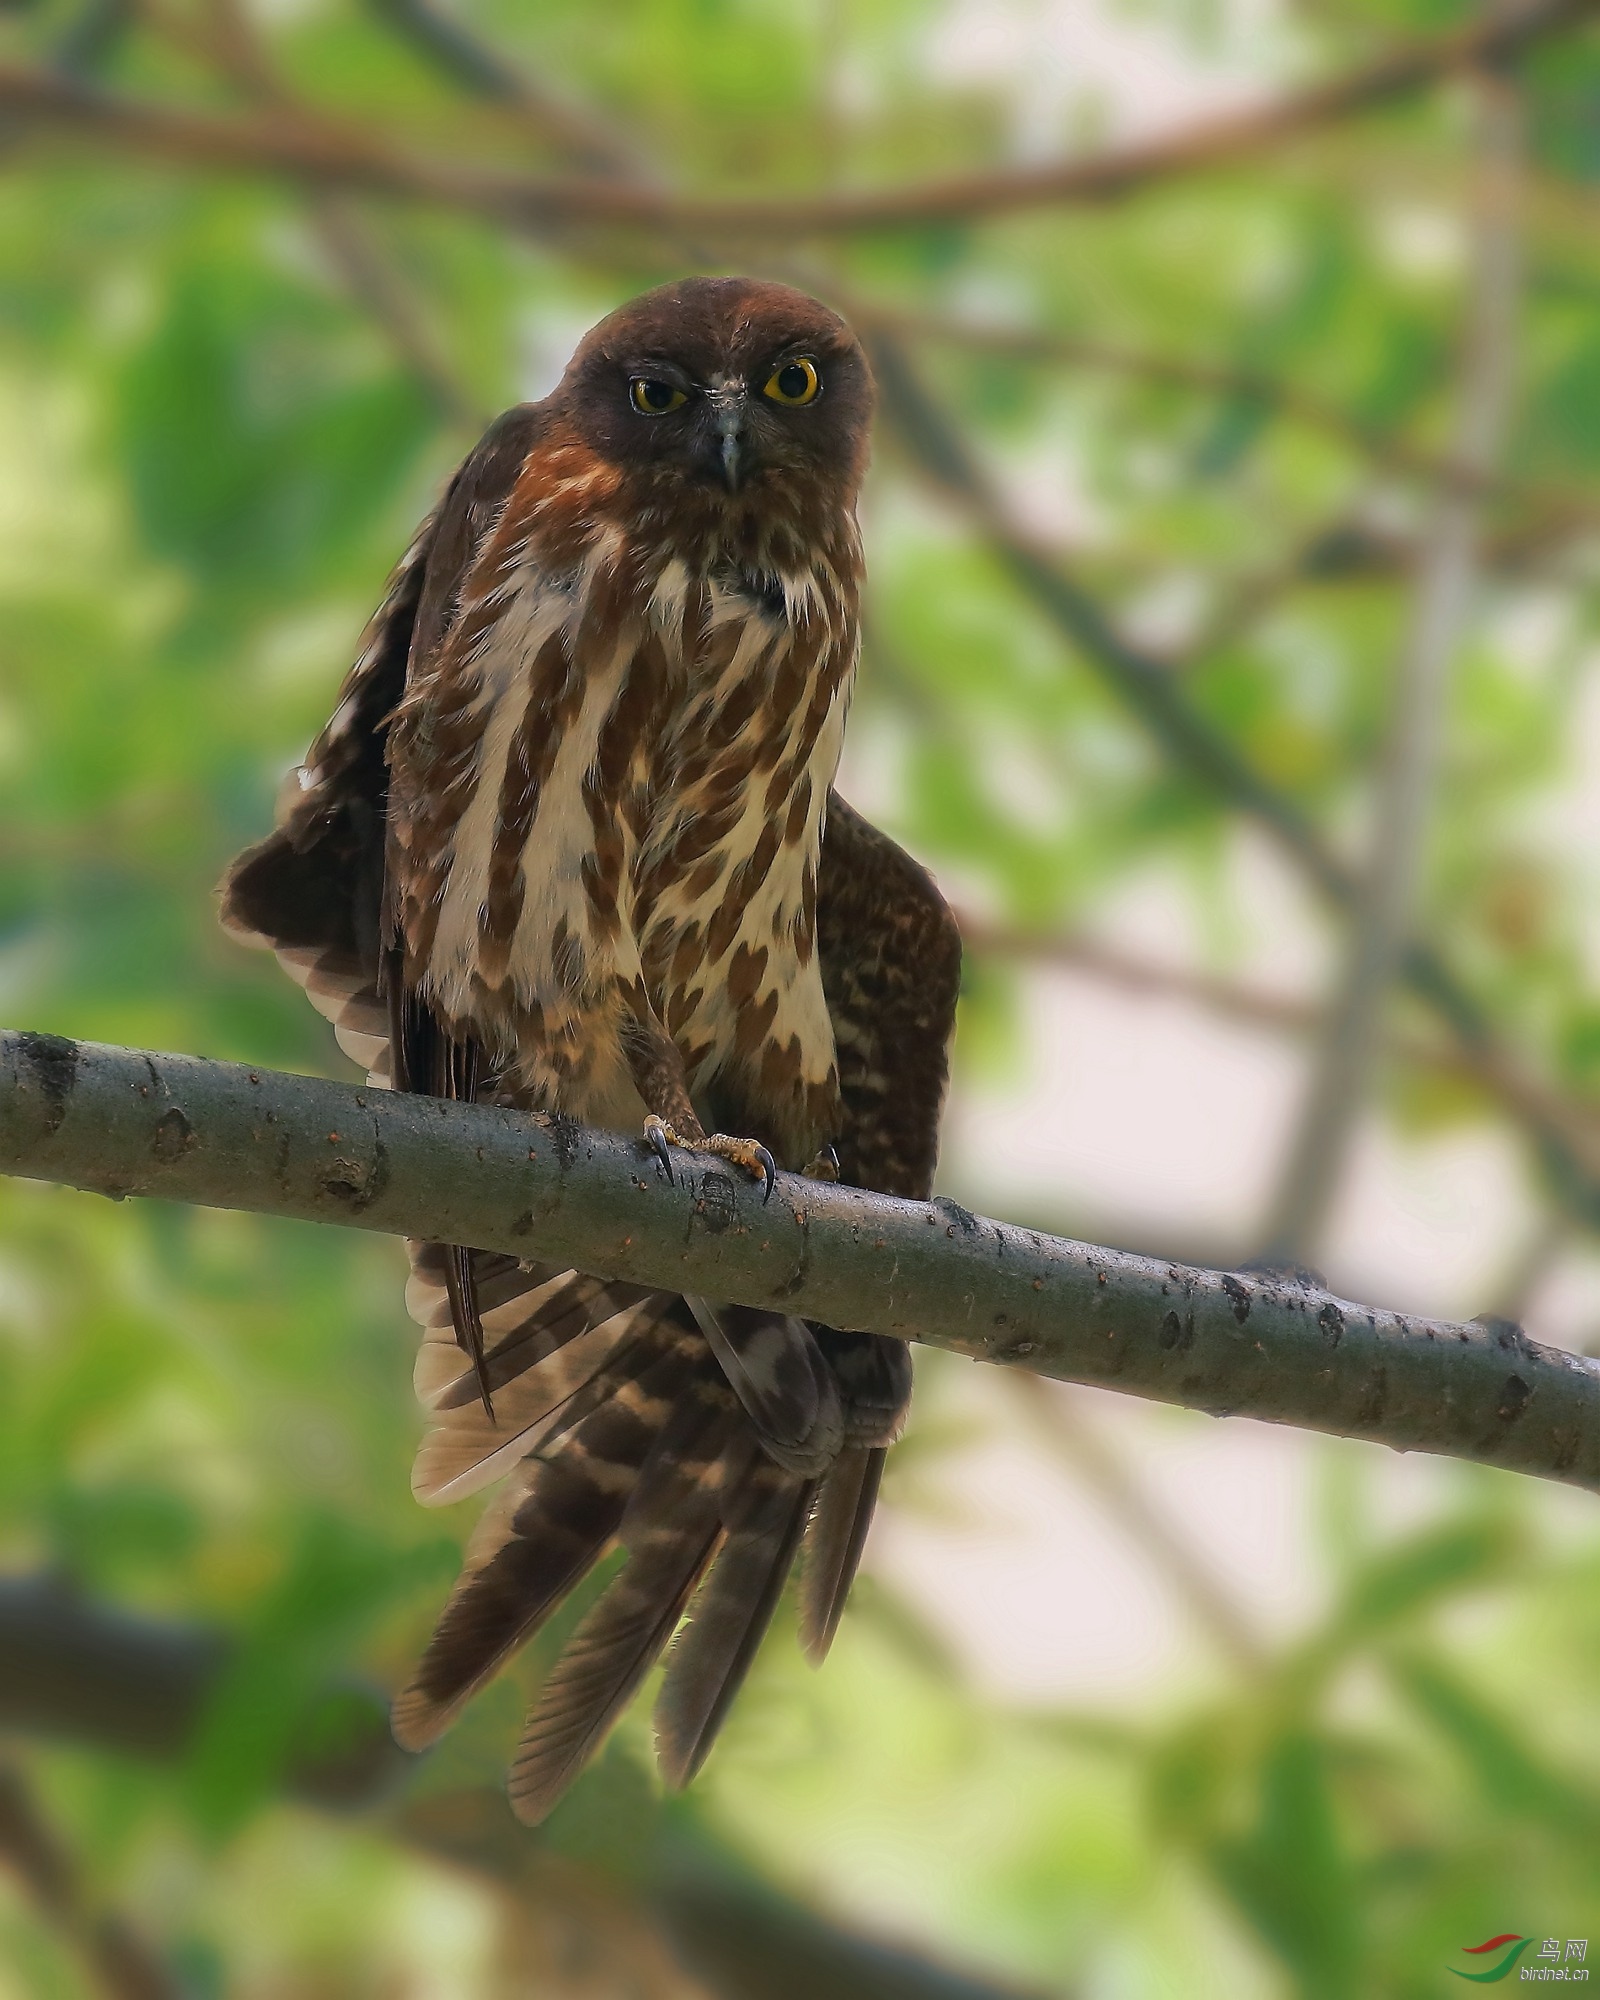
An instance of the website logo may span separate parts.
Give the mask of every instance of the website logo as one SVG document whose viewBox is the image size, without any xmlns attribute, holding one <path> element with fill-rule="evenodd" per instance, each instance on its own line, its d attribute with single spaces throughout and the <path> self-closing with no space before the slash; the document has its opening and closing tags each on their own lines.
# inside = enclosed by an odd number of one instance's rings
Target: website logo
<svg viewBox="0 0 1600 2000">
<path fill-rule="evenodd" d="M 1508 1978 L 1532 1940 L 1518 1934 L 1506 1933 L 1491 1938 L 1480 1944 L 1463 1948 L 1464 1954 L 1474 1956 L 1495 1952 L 1506 1946 L 1512 1947 L 1494 1965 L 1482 1970 L 1465 1971 L 1455 1967 L 1449 1968 L 1456 1976 L 1477 1983 L 1497 1983 Z"/>
<path fill-rule="evenodd" d="M 1466 1970 L 1453 1966 L 1447 1968 L 1456 1976 L 1477 1984 L 1500 1983 L 1517 1971 L 1520 1982 L 1587 1982 L 1590 1975 L 1586 1962 L 1588 1939 L 1572 1938 L 1564 1940 L 1549 1937 L 1538 1943 L 1533 1959 L 1519 1967 L 1519 1962 L 1535 1943 L 1535 1939 L 1514 1933 L 1502 1933 L 1475 1945 L 1462 1948 L 1464 1957 L 1484 1957 L 1497 1953 L 1502 1954 L 1480 1970 Z"/>
</svg>

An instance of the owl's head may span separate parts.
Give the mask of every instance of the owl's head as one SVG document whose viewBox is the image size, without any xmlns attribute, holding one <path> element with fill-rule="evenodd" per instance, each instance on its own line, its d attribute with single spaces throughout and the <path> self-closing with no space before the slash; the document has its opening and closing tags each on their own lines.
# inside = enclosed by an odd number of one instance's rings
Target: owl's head
<svg viewBox="0 0 1600 2000">
<path fill-rule="evenodd" d="M 782 285 L 740 278 L 693 278 L 655 289 L 613 312 L 584 337 L 556 394 L 587 444 L 623 470 L 663 474 L 744 509 L 805 491 L 835 505 L 852 506 L 867 463 L 873 398 L 870 372 L 860 344 L 842 318 L 806 294 Z"/>
</svg>

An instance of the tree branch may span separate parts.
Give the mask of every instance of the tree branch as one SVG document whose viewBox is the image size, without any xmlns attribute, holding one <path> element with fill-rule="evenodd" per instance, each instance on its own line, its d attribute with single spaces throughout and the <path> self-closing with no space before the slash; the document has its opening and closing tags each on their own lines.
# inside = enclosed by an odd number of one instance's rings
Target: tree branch
<svg viewBox="0 0 1600 2000">
<path fill-rule="evenodd" d="M 312 186 L 306 192 L 309 220 L 333 269 L 351 297 L 384 331 L 397 355 L 448 422 L 474 434 L 485 426 L 489 413 L 478 406 L 457 376 L 429 318 L 400 269 L 385 251 L 355 199 L 346 191 Z M 212 0 L 202 17 L 175 15 L 157 0 L 143 0 L 145 18 L 176 46 L 210 61 L 222 76 L 260 105 L 297 118 L 305 111 L 281 78 L 249 15 L 238 0 Z"/>
<path fill-rule="evenodd" d="M 683 1152 L 670 1185 L 639 1142 L 569 1122 L 216 1063 L 11 1032 L 0 1034 L 0 1170 L 122 1197 L 138 1194 L 455 1242 L 751 1305 L 775 1305 L 824 1323 L 928 1342 L 960 1353 L 1218 1414 L 1236 1414 L 1476 1461 L 1600 1490 L 1600 1367 L 1531 1341 L 1509 1322 L 1454 1324 L 1351 1305 L 1292 1275 L 1190 1269 L 983 1220 L 945 1199 L 920 1204 L 783 1174 L 767 1208 L 748 1183 Z"/>
<path fill-rule="evenodd" d="M 623 1871 L 569 1863 L 514 1818 L 504 1792 L 486 1787 L 404 1793 L 396 1781 L 422 1761 L 393 1744 L 386 1702 L 379 1691 L 336 1680 L 323 1693 L 339 1705 L 343 1748 L 331 1756 L 324 1731 L 312 1730 L 317 1748 L 292 1757 L 283 1777 L 291 1797 L 334 1811 L 369 1810 L 400 1844 L 513 1891 L 521 1908 L 544 1918 L 559 1914 L 613 1950 L 589 1992 L 622 1990 L 617 1977 L 664 1935 L 719 2000 L 804 2000 L 823 1992 L 842 2000 L 1031 2000 L 1020 1989 L 967 1978 L 877 1939 L 840 1927 L 760 1882 L 672 1814 Z M 231 1648 L 219 1631 L 151 1620 L 81 1594 L 56 1577 L 0 1578 L 0 1730 L 45 1735 L 156 1762 L 184 1755 Z M 7 1811 L 11 1798 L 0 1766 L 0 1853 L 45 1881 L 41 1843 L 19 1841 Z M 134 1988 L 115 1989 L 115 2000 L 134 2000 Z"/>
<path fill-rule="evenodd" d="M 10 1869 L 65 1945 L 80 1960 L 102 2000 L 183 2000 L 183 1990 L 138 1928 L 118 1911 L 97 1907 L 74 1860 L 44 1816 L 22 1771 L 10 1762 L 0 1764 L 0 1868 Z"/>
<path fill-rule="evenodd" d="M 1044 167 L 971 174 L 896 189 L 740 199 L 686 195 L 613 176 L 549 177 L 430 159 L 395 149 L 378 135 L 322 117 L 231 117 L 133 100 L 21 65 L 0 65 L 0 111 L 44 129 L 70 131 L 155 158 L 237 172 L 264 173 L 448 204 L 517 226 L 536 229 L 581 224 L 696 232 L 728 242 L 799 239 L 973 221 L 1022 210 L 1111 200 L 1178 175 L 1227 164 L 1398 99 L 1465 68 L 1506 62 L 1527 45 L 1595 14 L 1597 0 L 1514 0 L 1451 34 L 1416 40 L 1346 75 L 1163 139 L 1111 148 L 1083 159 Z"/>
<path fill-rule="evenodd" d="M 604 177 L 638 177 L 646 173 L 644 163 L 625 137 L 605 121 L 551 89 L 428 0 L 368 0 L 372 13 L 461 89 L 508 112 L 524 130 L 556 148 L 577 168 Z"/>
<path fill-rule="evenodd" d="M 847 314 L 859 331 L 880 332 L 910 343 L 925 342 L 1048 368 L 1076 367 L 1254 404 L 1335 440 L 1376 463 L 1412 477 L 1478 492 L 1500 484 L 1487 478 L 1481 468 L 1398 435 L 1344 407 L 1271 372 L 1193 357 L 1127 347 L 1088 336 L 909 311 L 872 303 L 852 293 Z"/>
</svg>

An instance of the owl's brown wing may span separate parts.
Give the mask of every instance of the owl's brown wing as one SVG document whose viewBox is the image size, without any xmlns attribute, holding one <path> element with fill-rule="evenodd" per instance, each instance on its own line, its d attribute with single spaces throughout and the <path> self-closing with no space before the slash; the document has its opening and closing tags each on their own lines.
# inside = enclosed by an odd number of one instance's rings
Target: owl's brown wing
<svg viewBox="0 0 1600 2000">
<path fill-rule="evenodd" d="M 525 405 L 500 417 L 458 471 L 438 509 L 423 523 L 394 574 L 339 696 L 334 715 L 286 786 L 273 835 L 238 858 L 222 884 L 222 920 L 237 936 L 268 943 L 334 1027 L 344 1052 L 367 1065 L 373 1081 L 450 1098 L 472 1099 L 480 1066 L 476 1047 L 450 1035 L 406 988 L 384 930 L 387 770 L 385 754 L 387 723 L 417 662 L 428 660 L 448 628 L 460 579 L 506 498 L 542 426 L 539 409 Z M 471 1258 L 454 1245 L 447 1251 L 450 1294 L 459 1338 L 474 1362 L 485 1404 L 490 1394 L 483 1368 L 483 1333 Z"/>
<path fill-rule="evenodd" d="M 917 1200 L 931 1194 L 960 979 L 961 939 L 953 916 L 926 870 L 832 792 L 818 876 L 817 942 L 823 987 L 835 1035 L 843 1114 L 836 1146 L 845 1182 Z M 821 1660 L 833 1638 L 865 1542 L 890 1440 L 902 1424 L 911 1390 L 910 1356 L 903 1342 L 877 1336 L 817 1329 L 817 1336 L 840 1384 L 848 1442 L 824 1478 L 805 1539 L 801 1589 L 801 1639 L 810 1658 Z"/>
<path fill-rule="evenodd" d="M 473 550 L 497 514 L 541 425 L 540 411 L 532 406 L 511 410 L 497 422 L 458 470 L 438 508 L 423 522 L 393 574 L 338 696 L 335 712 L 280 795 L 273 834 L 237 857 L 221 884 L 221 920 L 238 938 L 271 946 L 340 1034 L 341 1045 L 357 1060 L 379 1064 L 382 1080 L 389 1081 L 389 1009 L 379 990 L 387 786 L 385 747 L 388 718 L 405 691 L 410 660 L 429 656 L 448 625 L 454 592 Z"/>
<path fill-rule="evenodd" d="M 931 1193 L 960 980 L 962 944 L 954 917 L 927 871 L 835 793 L 830 794 L 818 879 L 817 942 L 823 987 L 835 1035 L 844 1120 L 836 1145 L 846 1182 L 906 1198 L 923 1199 Z"/>
</svg>

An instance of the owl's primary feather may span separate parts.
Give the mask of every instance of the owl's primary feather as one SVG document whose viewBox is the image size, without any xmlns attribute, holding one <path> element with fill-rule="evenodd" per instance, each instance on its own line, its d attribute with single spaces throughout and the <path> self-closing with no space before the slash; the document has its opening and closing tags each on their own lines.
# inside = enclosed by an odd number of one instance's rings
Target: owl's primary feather
<svg viewBox="0 0 1600 2000">
<path fill-rule="evenodd" d="M 845 1180 L 912 1197 L 931 1189 L 961 951 L 951 916 L 925 872 L 831 791 L 856 662 L 861 561 L 854 506 L 867 451 L 872 389 L 860 347 L 836 315 L 787 287 L 698 279 L 647 295 L 594 328 L 551 397 L 501 417 L 469 458 L 399 566 L 332 717 L 287 789 L 273 836 L 238 859 L 224 885 L 224 922 L 272 948 L 377 1082 L 641 1129 L 645 1121 L 749 1164 L 762 1146 L 797 1171 L 833 1149 Z M 698 1770 L 801 1550 L 801 1639 L 819 1659 L 835 1632 L 911 1382 L 902 1344 L 449 1245 L 417 1243 L 407 1300 L 424 1333 L 415 1379 L 428 1421 L 413 1480 L 424 1502 L 444 1503 L 503 1478 L 394 1723 L 403 1743 L 428 1743 L 610 1549 L 625 1558 L 546 1679 L 512 1768 L 512 1798 L 527 1819 L 544 1815 L 671 1641 L 656 1717 L 663 1770 L 680 1784 Z"/>
</svg>

